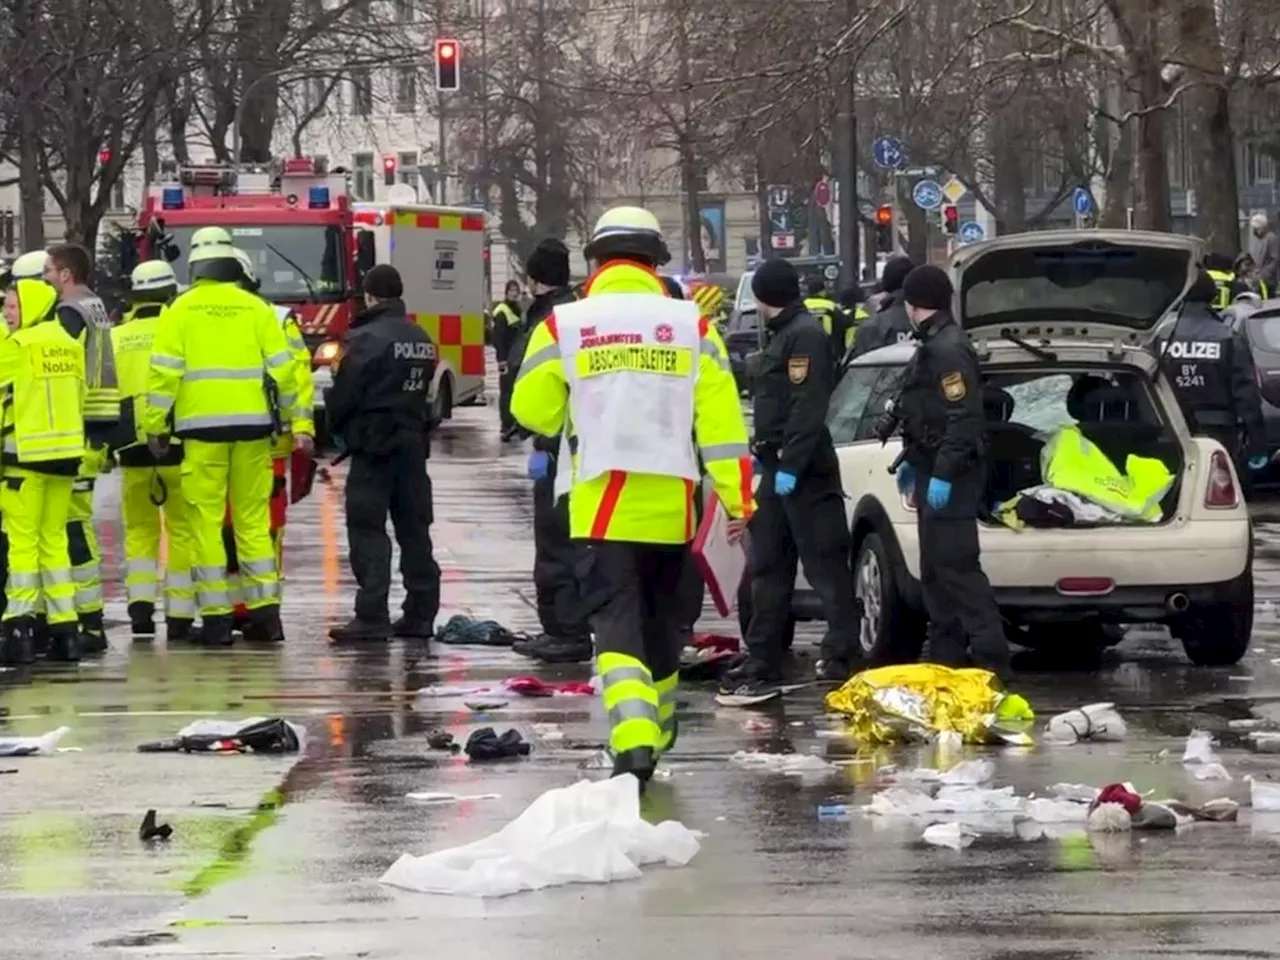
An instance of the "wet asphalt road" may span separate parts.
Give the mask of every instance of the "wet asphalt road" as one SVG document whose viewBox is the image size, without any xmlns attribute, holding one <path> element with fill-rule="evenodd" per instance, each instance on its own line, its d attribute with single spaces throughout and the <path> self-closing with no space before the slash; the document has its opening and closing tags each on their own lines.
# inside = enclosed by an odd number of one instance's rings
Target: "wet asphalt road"
<svg viewBox="0 0 1280 960">
<path fill-rule="evenodd" d="M 420 853 L 477 839 L 504 825 L 545 789 L 601 773 L 582 769 L 605 732 L 595 700 L 520 701 L 485 717 L 452 702 L 415 704 L 414 691 L 435 684 L 477 684 L 531 671 L 529 661 L 499 650 L 405 646 L 333 650 L 324 631 L 348 615 L 353 586 L 346 566 L 339 469 L 292 517 L 287 540 L 286 647 L 208 652 L 135 644 L 118 628 L 106 658 L 64 670 L 43 669 L 28 683 L 0 674 L 0 734 L 37 734 L 66 723 L 70 752 L 0 763 L 0 957 L 439 958 L 514 960 L 686 957 L 923 958 L 1280 957 L 1279 814 L 1161 834 L 1029 842 L 985 838 L 962 853 L 923 846 L 918 826 L 874 820 L 819 821 L 819 804 L 868 802 L 873 771 L 882 764 L 931 765 L 940 759 L 903 749 L 867 755 L 826 778 L 802 780 L 744 770 L 726 762 L 736 749 L 827 751 L 833 742 L 816 734 L 817 695 L 801 693 L 769 712 L 719 709 L 705 689 L 684 691 L 680 744 L 644 804 L 649 818 L 675 818 L 708 834 L 699 855 L 684 869 L 646 868 L 644 879 L 601 887 L 569 887 L 490 901 L 423 896 L 380 886 L 375 880 L 402 851 Z M 1042 716 L 1094 700 L 1116 700 L 1131 729 L 1126 743 L 996 752 L 997 783 L 1042 793 L 1049 783 L 1131 780 L 1141 788 L 1188 798 L 1248 797 L 1244 773 L 1280 773 L 1280 757 L 1250 754 L 1226 723 L 1252 715 L 1280 722 L 1280 529 L 1265 523 L 1259 530 L 1259 619 L 1254 649 L 1239 667 L 1217 671 L 1191 668 L 1175 645 L 1151 631 L 1128 638 L 1095 675 L 1049 670 L 1024 674 L 1017 686 Z M 439 439 L 434 458 L 437 554 L 445 573 L 445 611 L 499 619 L 515 630 L 533 629 L 528 487 L 519 450 L 498 448 L 492 407 L 461 410 Z M 173 734 L 194 717 L 284 715 L 309 731 L 302 759 L 140 755 L 135 744 Z M 528 760 L 482 767 L 428 749 L 426 733 L 443 726 L 459 737 L 487 724 L 517 727 L 536 744 Z M 1237 778 L 1228 784 L 1197 783 L 1177 761 L 1187 732 L 1197 725 L 1222 733 L 1221 759 Z M 176 829 L 170 843 L 148 848 L 137 839 L 137 826 L 149 806 Z M 500 796 L 439 808 L 405 800 L 415 789 Z M 119 529 L 108 521 L 101 526 L 109 567 L 119 573 Z M 100 517 L 115 517 L 115 483 L 108 478 L 99 496 Z M 542 671 L 549 678 L 586 679 L 586 666 Z M 565 739 L 541 739 L 534 724 L 557 724 Z M 119 586 L 108 612 L 124 616 Z M 702 627 L 733 631 L 711 618 Z"/>
</svg>

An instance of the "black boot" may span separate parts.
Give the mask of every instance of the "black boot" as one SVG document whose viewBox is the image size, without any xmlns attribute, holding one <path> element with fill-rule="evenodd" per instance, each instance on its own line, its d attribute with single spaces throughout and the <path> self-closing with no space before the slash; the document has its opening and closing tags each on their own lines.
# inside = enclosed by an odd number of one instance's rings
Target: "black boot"
<svg viewBox="0 0 1280 960">
<path fill-rule="evenodd" d="M 612 776 L 616 777 L 630 773 L 639 780 L 641 792 L 645 787 L 656 771 L 657 761 L 657 754 L 653 749 L 645 747 L 628 750 L 615 755 Z"/>
<path fill-rule="evenodd" d="M 38 658 L 47 655 L 51 641 L 51 636 L 46 614 L 36 614 L 33 623 L 32 640 L 35 653 Z"/>
<path fill-rule="evenodd" d="M 191 642 L 195 633 L 194 626 L 194 620 L 189 618 L 183 618 L 169 617 L 166 621 L 166 636 L 169 643 Z"/>
<path fill-rule="evenodd" d="M 128 605 L 128 613 L 131 623 L 131 629 L 134 637 L 148 639 L 155 637 L 155 626 L 154 622 L 155 604 L 150 601 L 134 601 Z"/>
<path fill-rule="evenodd" d="M 204 646 L 219 647 L 231 647 L 234 643 L 234 637 L 232 631 L 232 617 L 228 615 L 204 616 L 201 627 L 197 634 L 193 636 L 192 641 Z"/>
<path fill-rule="evenodd" d="M 406 614 L 390 624 L 390 631 L 392 636 L 411 639 L 430 640 L 434 635 L 434 628 L 432 624 Z"/>
<path fill-rule="evenodd" d="M 33 618 L 21 617 L 4 621 L 0 628 L 0 665 L 23 665 L 32 663 L 36 659 L 33 638 Z"/>
<path fill-rule="evenodd" d="M 82 633 L 76 623 L 60 623 L 50 625 L 50 645 L 47 657 L 48 661 L 76 662 L 80 660 L 81 654 Z"/>
<path fill-rule="evenodd" d="M 283 628 L 279 613 L 279 607 L 274 605 L 250 611 L 249 624 L 244 628 L 243 635 L 247 642 L 263 644 L 277 644 L 283 642 L 284 638 Z"/>
<path fill-rule="evenodd" d="M 512 647 L 513 651 L 524 656 L 550 664 L 559 664 L 589 662 L 593 655 L 593 646 L 590 638 L 562 639 L 546 634 L 542 634 L 532 640 L 516 642 Z"/>
<path fill-rule="evenodd" d="M 95 654 L 105 652 L 109 645 L 105 635 L 105 629 L 102 611 L 80 615 L 79 619 L 80 639 L 80 649 L 82 654 Z"/>
<path fill-rule="evenodd" d="M 343 626 L 332 628 L 329 632 L 329 636 L 338 643 L 377 642 L 387 642 L 393 634 L 393 626 L 386 621 L 364 620 L 357 616 Z"/>
</svg>

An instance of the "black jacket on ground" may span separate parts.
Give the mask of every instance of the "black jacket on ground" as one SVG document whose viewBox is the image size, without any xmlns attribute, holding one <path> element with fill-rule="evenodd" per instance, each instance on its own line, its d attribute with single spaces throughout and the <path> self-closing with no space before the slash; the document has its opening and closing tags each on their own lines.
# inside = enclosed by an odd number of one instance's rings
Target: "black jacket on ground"
<svg viewBox="0 0 1280 960">
<path fill-rule="evenodd" d="M 914 333 L 907 315 L 902 291 L 898 290 L 891 293 L 882 307 L 860 324 L 855 335 L 851 356 L 856 357 L 879 348 L 914 338 Z"/>
<path fill-rule="evenodd" d="M 830 356 L 830 343 L 821 325 L 797 301 L 767 323 L 767 342 L 761 353 L 754 394 L 754 423 L 756 452 L 763 462 L 798 477 L 839 475 L 834 448 L 826 423 L 834 376 Z"/>
<path fill-rule="evenodd" d="M 1237 451 L 1235 443 L 1227 443 L 1233 454 L 1242 453 L 1247 457 L 1266 453 L 1265 427 L 1253 356 L 1247 339 L 1223 323 L 1219 315 L 1202 303 L 1186 303 L 1163 349 L 1162 363 L 1178 397 L 1184 416 L 1193 429 L 1229 441 L 1243 432 L 1243 451 Z"/>
<path fill-rule="evenodd" d="M 578 299 L 578 295 L 572 287 L 563 287 L 554 289 L 533 299 L 526 311 L 520 334 L 513 343 L 508 358 L 508 370 L 513 382 L 518 376 L 519 371 L 529 339 L 534 329 L 551 314 L 556 306 L 573 302 Z M 534 435 L 532 439 L 534 449 L 554 455 L 559 452 L 560 440 L 558 436 L 553 438 Z"/>
<path fill-rule="evenodd" d="M 429 393 L 437 365 L 437 349 L 424 329 L 407 318 L 404 302 L 398 299 L 382 301 L 357 316 L 343 339 L 333 385 L 326 393 L 327 418 L 332 432 L 341 436 L 351 454 L 385 455 L 400 447 L 425 443 L 429 424 Z"/>
</svg>

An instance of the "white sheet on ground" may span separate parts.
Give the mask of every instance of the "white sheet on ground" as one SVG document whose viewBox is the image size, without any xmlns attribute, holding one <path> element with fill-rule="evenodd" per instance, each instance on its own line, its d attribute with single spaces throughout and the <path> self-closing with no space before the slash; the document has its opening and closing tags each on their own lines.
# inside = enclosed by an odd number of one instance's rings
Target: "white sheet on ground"
<svg viewBox="0 0 1280 960">
<path fill-rule="evenodd" d="M 70 732 L 70 727 L 63 726 L 40 736 L 34 737 L 0 737 L 0 757 L 10 757 L 40 755 L 49 755 L 57 752 L 57 745 L 66 734 Z"/>
<path fill-rule="evenodd" d="M 641 866 L 658 863 L 685 866 L 700 850 L 698 835 L 675 820 L 652 825 L 641 818 L 638 784 L 633 776 L 623 776 L 601 781 L 581 781 L 569 787 L 549 790 L 533 802 L 521 815 L 497 833 L 473 843 L 420 856 L 404 854 L 382 875 L 379 882 L 417 892 L 482 897 L 497 897 L 571 883 L 604 883 L 641 877 Z"/>
</svg>

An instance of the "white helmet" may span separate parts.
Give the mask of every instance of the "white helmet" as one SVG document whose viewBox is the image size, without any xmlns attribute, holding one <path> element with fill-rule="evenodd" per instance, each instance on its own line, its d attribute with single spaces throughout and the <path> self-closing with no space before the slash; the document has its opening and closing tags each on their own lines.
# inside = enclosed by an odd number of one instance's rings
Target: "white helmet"
<svg viewBox="0 0 1280 960">
<path fill-rule="evenodd" d="M 254 263 L 252 258 L 247 252 L 240 248 L 233 248 L 235 257 L 240 264 L 246 279 L 250 285 L 257 287 L 258 280 Z"/>
<path fill-rule="evenodd" d="M 190 245 L 192 250 L 205 246 L 218 245 L 232 245 L 232 240 L 230 235 L 224 228 L 213 226 L 198 228 L 192 235 Z"/>
<path fill-rule="evenodd" d="M 168 289 L 176 290 L 178 282 L 171 265 L 165 260 L 149 260 L 141 263 L 132 271 L 130 279 L 132 291 L 138 293 L 160 291 Z"/>
<path fill-rule="evenodd" d="M 43 250 L 26 252 L 16 258 L 11 267 L 11 276 L 13 281 L 24 279 L 42 279 L 48 258 L 47 252 Z"/>
<path fill-rule="evenodd" d="M 659 221 L 653 214 L 644 208 L 633 206 L 619 206 L 607 210 L 597 221 L 590 241 L 584 249 L 585 256 L 600 263 L 612 257 L 637 257 L 659 266 L 671 261 L 670 254 L 664 239 Z"/>
</svg>

